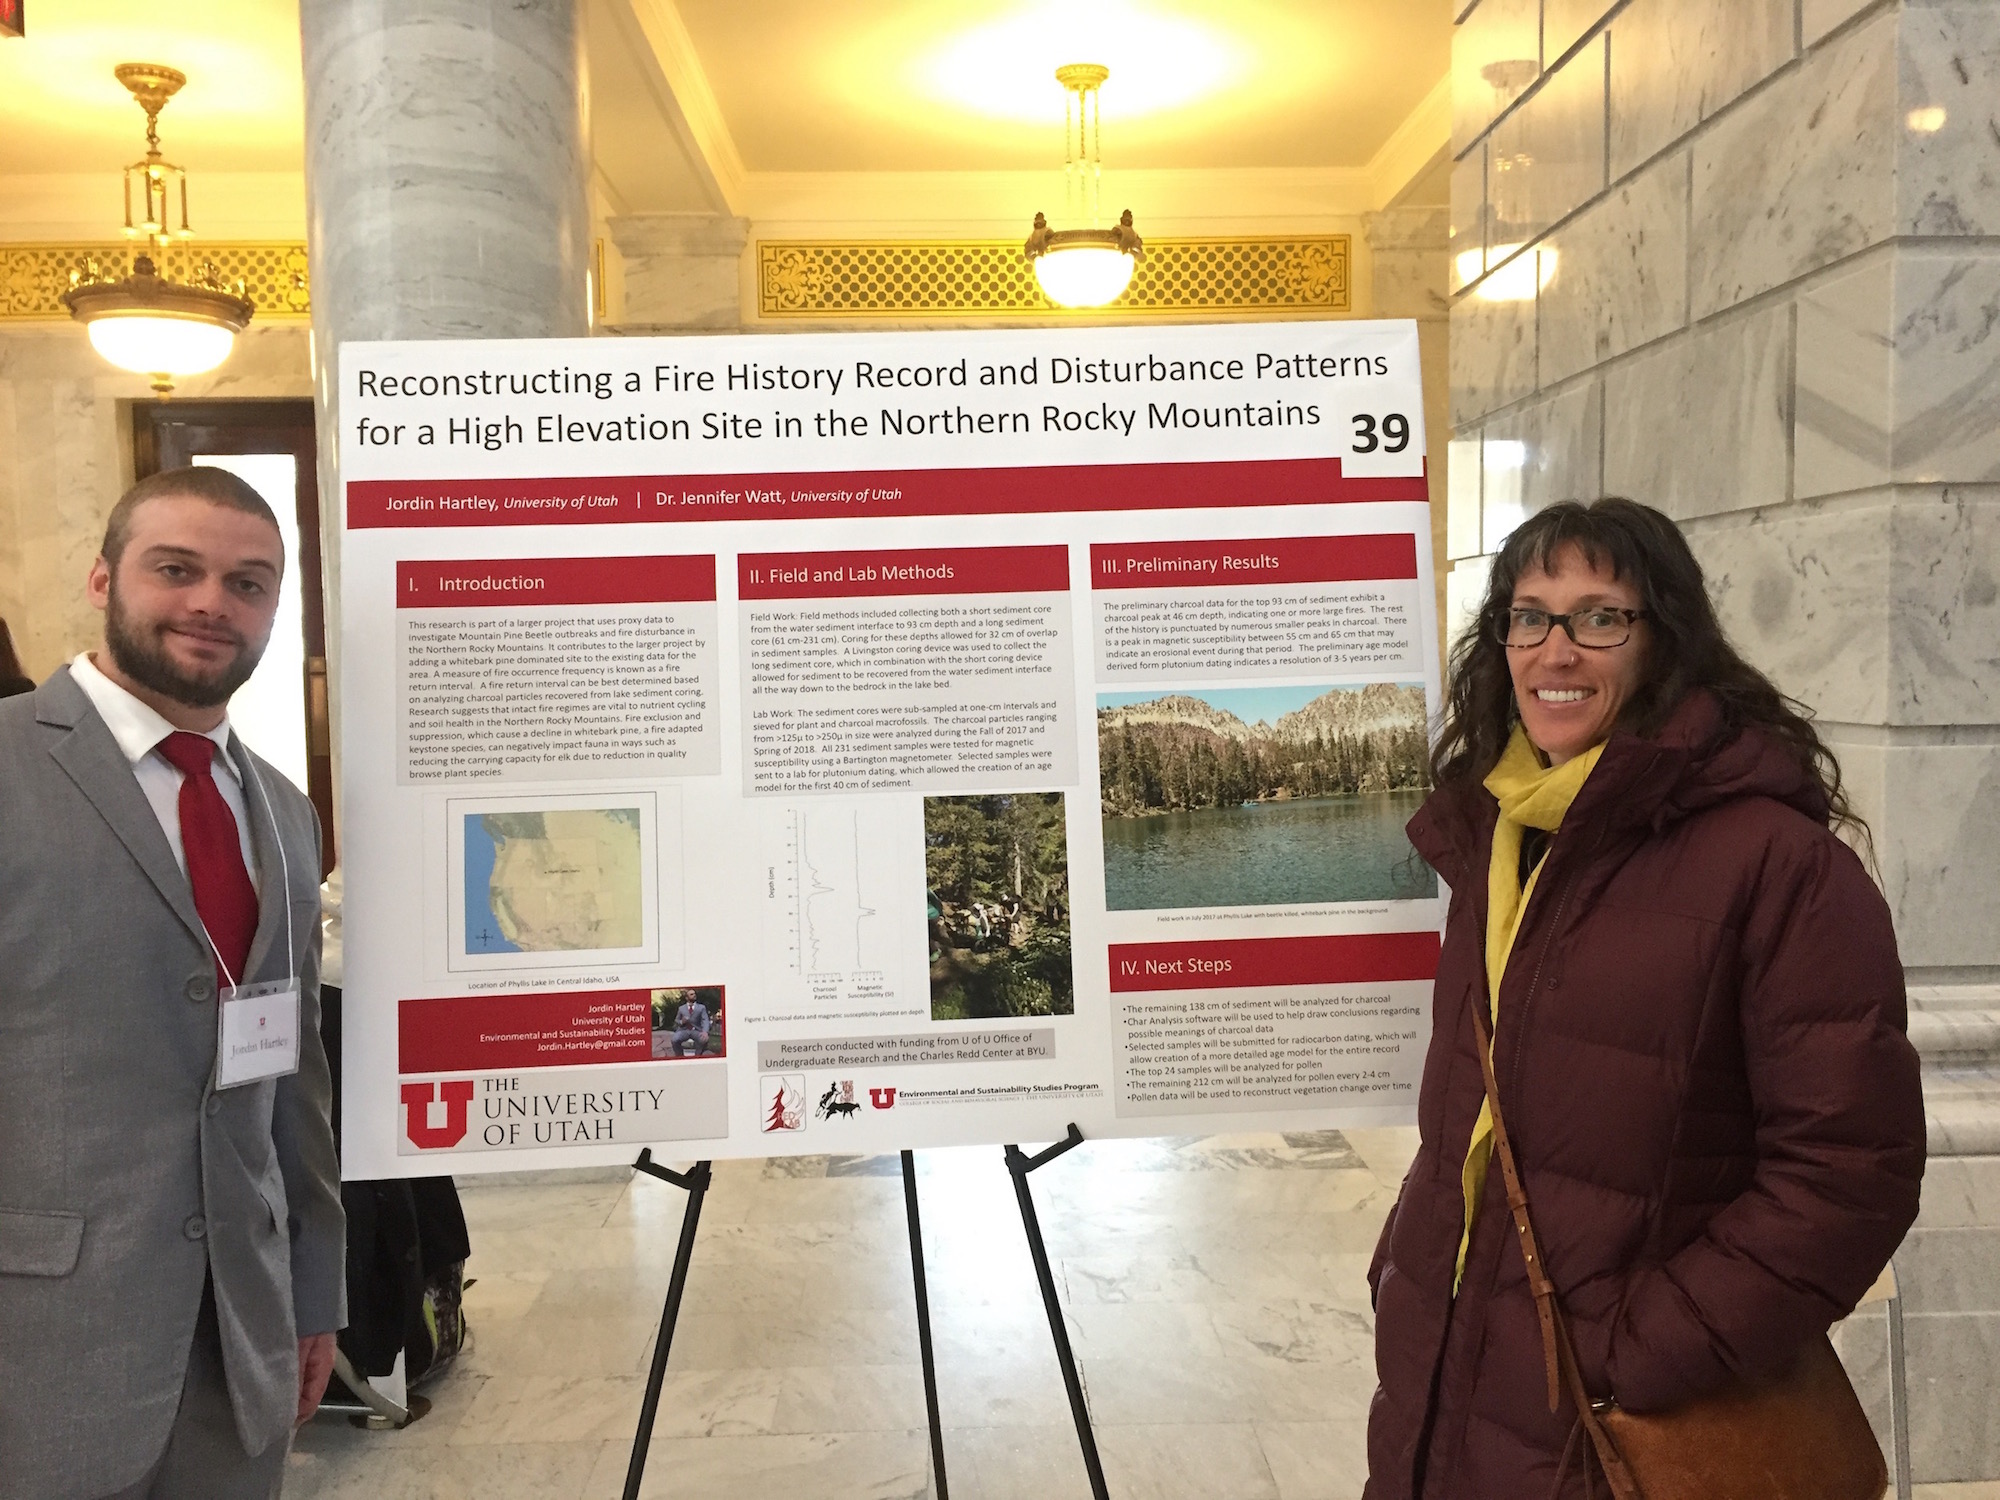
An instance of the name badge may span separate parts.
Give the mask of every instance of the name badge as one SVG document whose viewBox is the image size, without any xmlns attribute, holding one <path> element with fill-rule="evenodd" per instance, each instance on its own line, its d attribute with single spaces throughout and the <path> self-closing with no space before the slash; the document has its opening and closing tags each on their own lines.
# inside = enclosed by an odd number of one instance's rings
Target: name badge
<svg viewBox="0 0 2000 1500">
<path fill-rule="evenodd" d="M 297 978 L 224 989 L 220 1003 L 216 1088 L 225 1089 L 297 1072 L 300 1056 L 301 995 Z"/>
</svg>

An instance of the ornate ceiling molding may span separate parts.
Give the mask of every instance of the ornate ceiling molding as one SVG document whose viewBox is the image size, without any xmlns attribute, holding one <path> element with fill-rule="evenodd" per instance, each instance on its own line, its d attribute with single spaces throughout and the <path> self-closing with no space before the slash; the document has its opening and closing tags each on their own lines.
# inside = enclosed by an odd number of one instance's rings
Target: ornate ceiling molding
<svg viewBox="0 0 2000 1500">
<path fill-rule="evenodd" d="M 758 240 L 756 247 L 757 307 L 760 320 L 799 320 L 967 318 L 1169 318 L 1190 316 L 1309 317 L 1351 311 L 1351 236 L 1337 234 L 1276 237 L 1149 237 L 1131 285 L 1117 301 L 1104 308 L 1071 311 L 1055 307 L 1042 295 L 1018 240 Z"/>
<path fill-rule="evenodd" d="M 104 270 L 128 266 L 134 248 L 129 241 L 115 240 L 100 242 L 36 243 L 0 243 L 0 322 L 68 320 L 71 314 L 57 299 L 69 288 L 71 270 L 82 271 L 92 262 Z M 260 320 L 303 319 L 310 315 L 309 275 L 305 245 L 297 242 L 202 241 L 196 241 L 190 253 L 192 260 L 213 262 L 222 280 L 233 282 L 240 278 Z"/>
</svg>

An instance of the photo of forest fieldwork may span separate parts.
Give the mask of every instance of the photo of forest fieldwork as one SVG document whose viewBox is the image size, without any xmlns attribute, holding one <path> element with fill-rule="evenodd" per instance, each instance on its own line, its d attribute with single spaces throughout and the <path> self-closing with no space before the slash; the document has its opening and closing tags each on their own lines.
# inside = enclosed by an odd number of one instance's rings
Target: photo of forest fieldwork
<svg viewBox="0 0 2000 1500">
<path fill-rule="evenodd" d="M 925 798 L 924 809 L 931 1007 L 934 1020 L 951 1020 L 1073 1014 L 1074 1005 L 1066 819 L 1060 792 Z"/>
<path fill-rule="evenodd" d="M 1436 895 L 1435 875 L 1415 857 L 1402 831 L 1428 787 L 1427 713 L 1421 684 L 1377 684 L 1348 686 L 1267 687 L 1099 696 L 1098 731 L 1107 908 L 1114 910 L 1227 907 L 1423 898 Z"/>
</svg>

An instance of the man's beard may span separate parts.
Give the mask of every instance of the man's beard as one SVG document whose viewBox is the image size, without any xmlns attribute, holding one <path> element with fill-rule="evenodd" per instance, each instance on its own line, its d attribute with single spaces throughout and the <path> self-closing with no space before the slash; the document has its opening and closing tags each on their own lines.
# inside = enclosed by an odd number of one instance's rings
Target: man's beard
<svg viewBox="0 0 2000 1500">
<path fill-rule="evenodd" d="M 127 677 L 151 690 L 188 707 L 209 708 L 223 706 L 250 677 L 262 656 L 263 644 L 254 646 L 238 632 L 230 631 L 237 648 L 235 658 L 214 677 L 204 678 L 189 676 L 174 664 L 162 641 L 164 626 L 137 627 L 125 613 L 115 584 L 109 590 L 105 628 L 106 643 L 114 662 Z"/>
</svg>

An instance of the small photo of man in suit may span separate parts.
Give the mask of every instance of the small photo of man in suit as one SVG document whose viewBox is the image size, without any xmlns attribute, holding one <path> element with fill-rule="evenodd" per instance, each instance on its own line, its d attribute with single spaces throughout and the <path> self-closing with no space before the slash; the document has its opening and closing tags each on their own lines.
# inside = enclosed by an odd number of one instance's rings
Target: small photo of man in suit
<svg viewBox="0 0 2000 1500">
<path fill-rule="evenodd" d="M 0 708 L 0 1500 L 264 1500 L 280 1491 L 291 1432 L 320 1402 L 344 1320 L 344 1240 L 326 1058 L 319 1036 L 319 828 L 308 800 L 231 732 L 226 706 L 257 665 L 271 631 L 287 559 L 272 511 L 250 486 L 221 469 L 188 467 L 141 480 L 113 508 L 85 590 L 104 617 L 101 644 Z M 251 1014 L 269 1024 L 255 1047 L 222 1049 L 218 1037 Z"/>
</svg>

